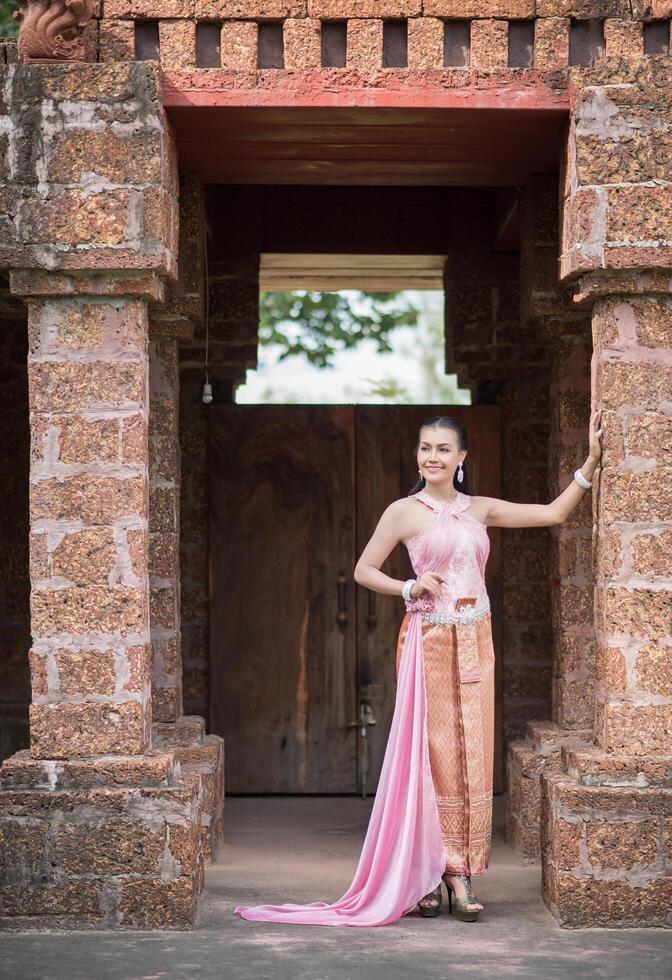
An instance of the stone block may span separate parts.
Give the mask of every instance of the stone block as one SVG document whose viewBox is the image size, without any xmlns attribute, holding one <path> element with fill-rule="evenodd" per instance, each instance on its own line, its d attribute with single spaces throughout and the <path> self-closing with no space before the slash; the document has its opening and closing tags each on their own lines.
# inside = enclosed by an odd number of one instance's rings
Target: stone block
<svg viewBox="0 0 672 980">
<path fill-rule="evenodd" d="M 630 19 L 623 19 L 607 18 L 604 22 L 605 55 L 609 58 L 615 57 L 629 59 L 640 59 L 643 55 L 643 26 L 641 21 Z"/>
<path fill-rule="evenodd" d="M 191 69 L 196 68 L 196 24 L 190 20 L 159 20 L 159 29 L 160 59 L 161 66 L 170 70 Z"/>
<path fill-rule="evenodd" d="M 117 562 L 117 553 L 114 542 L 112 528 L 108 527 L 93 527 L 69 534 L 65 533 L 51 553 L 52 565 L 52 574 L 55 578 L 64 579 L 74 585 L 87 586 L 100 583 L 108 584 Z"/>
<path fill-rule="evenodd" d="M 422 11 L 422 0 L 364 0 L 360 3 L 355 0 L 308 0 L 308 13 L 311 18 L 348 20 L 359 18 L 377 18 L 396 19 L 419 16 Z"/>
<path fill-rule="evenodd" d="M 123 928 L 149 930 L 171 927 L 187 927 L 192 925 L 195 916 L 200 889 L 198 874 L 190 877 L 185 876 L 173 881 L 164 882 L 159 878 L 148 880 L 127 881 L 122 884 L 118 911 L 120 924 Z"/>
<path fill-rule="evenodd" d="M 642 413 L 632 418 L 627 427 L 627 447 L 628 455 L 656 459 L 659 465 L 672 465 L 672 416 L 660 413 Z"/>
<path fill-rule="evenodd" d="M 83 636 L 102 632 L 117 633 L 123 636 L 142 634 L 148 621 L 147 596 L 145 590 L 126 586 L 112 586 L 92 585 L 58 589 L 41 589 L 33 592 L 30 600 L 33 636 L 46 637 L 61 632 L 77 636 Z"/>
<path fill-rule="evenodd" d="M 409 69 L 443 68 L 444 55 L 443 44 L 443 38 L 444 22 L 439 17 L 412 17 L 408 22 L 407 47 Z"/>
<path fill-rule="evenodd" d="M 195 17 L 195 5 L 194 0 L 104 0 L 104 18 L 117 19 L 189 19 Z"/>
<path fill-rule="evenodd" d="M 671 467 L 658 466 L 643 472 L 620 471 L 610 467 L 603 469 L 600 480 L 600 500 L 603 520 L 609 524 L 616 521 L 637 522 L 666 522 L 672 520 L 672 483 L 670 479 Z"/>
<path fill-rule="evenodd" d="M 70 650 L 61 649 L 54 652 L 53 657 L 58 679 L 57 686 L 53 694 L 53 700 L 59 700 L 63 697 L 81 695 L 86 697 L 90 695 L 114 695 L 117 684 L 117 658 L 113 650 Z"/>
<path fill-rule="evenodd" d="M 218 21 L 239 19 L 256 21 L 271 20 L 282 20 L 286 18 L 295 17 L 299 18 L 307 16 L 308 12 L 307 4 L 309 0 L 195 0 L 194 15 L 197 21 L 203 20 Z"/>
<path fill-rule="evenodd" d="M 147 720 L 147 709 L 137 701 L 75 704 L 64 703 L 52 704 L 34 704 L 30 706 L 31 752 L 32 758 L 57 759 L 113 754 L 136 755 L 143 753 L 149 746 L 149 734 Z"/>
<path fill-rule="evenodd" d="M 648 576 L 661 576 L 665 578 L 669 576 L 670 562 L 670 554 L 672 554 L 672 531 L 660 531 L 638 534 L 632 540 L 630 554 L 630 568 L 635 575 Z"/>
<path fill-rule="evenodd" d="M 156 579 L 176 580 L 179 573 L 179 542 L 176 533 L 161 533 L 152 535 L 150 542 L 150 558 L 149 563 L 150 575 Z"/>
<path fill-rule="evenodd" d="M 94 175 L 114 183 L 136 183 L 159 182 L 161 178 L 161 136 L 157 130 L 133 135 L 129 138 L 118 136 L 106 129 L 98 131 L 64 129 L 53 141 L 47 169 L 48 179 L 56 183 L 80 183 L 92 180 Z"/>
<path fill-rule="evenodd" d="M 321 24 L 320 19 L 313 17 L 299 19 L 285 19 L 283 26 L 284 67 L 289 70 L 304 70 L 321 67 Z"/>
<path fill-rule="evenodd" d="M 583 785 L 591 786 L 626 787 L 672 787 L 672 758 L 668 756 L 626 756 L 621 754 L 607 753 L 600 747 L 587 741 L 578 742 L 566 744 L 561 750 L 563 767 L 572 779 Z"/>
<path fill-rule="evenodd" d="M 60 355 L 63 360 L 85 350 L 89 352 L 99 350 L 102 357 L 113 362 L 117 356 L 127 357 L 134 354 L 141 358 L 146 349 L 147 327 L 145 303 L 120 299 L 88 300 L 64 298 L 60 299 L 32 299 L 29 305 L 29 320 L 28 324 L 30 353 L 38 355 Z"/>
<path fill-rule="evenodd" d="M 533 18 L 535 14 L 535 0 L 490 0 L 486 8 L 476 0 L 451 0 L 449 7 L 444 0 L 424 0 L 423 10 L 426 15 L 468 20 L 482 18 L 487 9 L 488 17 L 498 17 L 512 19 L 522 19 Z"/>
<path fill-rule="evenodd" d="M 662 639 L 670 637 L 670 617 L 672 613 L 672 591 L 665 589 L 621 588 L 615 586 L 603 590 L 603 602 L 598 604 L 598 614 L 596 626 L 607 635 L 619 635 L 637 637 L 648 639 Z"/>
<path fill-rule="evenodd" d="M 99 29 L 98 58 L 100 62 L 135 61 L 135 34 L 134 23 L 130 20 L 116 21 L 105 19 L 100 22 Z"/>
<path fill-rule="evenodd" d="M 91 361 L 83 362 L 71 361 L 55 362 L 33 362 L 29 366 L 29 381 L 31 410 L 37 412 L 73 412 L 83 410 L 95 411 L 123 406 L 136 407 L 143 404 L 146 396 L 145 383 L 146 367 L 139 361 L 121 361 L 114 363 L 102 361 Z"/>
<path fill-rule="evenodd" d="M 153 743 L 156 748 L 174 748 L 198 745 L 202 744 L 205 731 L 205 723 L 203 717 L 190 715 L 184 715 L 174 724 L 157 724 L 153 726 L 154 736 Z"/>
<path fill-rule="evenodd" d="M 591 823 L 586 826 L 586 850 L 587 858 L 593 868 L 602 870 L 617 867 L 626 869 L 655 868 L 659 833 L 659 820 L 650 818 L 636 821 L 621 821 L 614 823 L 605 821 Z"/>
<path fill-rule="evenodd" d="M 664 244 L 672 238 L 672 186 L 661 186 L 631 187 L 611 187 L 606 190 L 607 210 L 606 239 L 620 243 L 657 242 Z"/>
<path fill-rule="evenodd" d="M 102 244 L 116 246 L 128 241 L 128 229 L 135 225 L 136 193 L 124 188 L 101 190 L 84 195 L 78 189 L 53 190 L 46 199 L 35 193 L 28 193 L 23 197 L 22 212 L 22 234 L 24 242 L 62 245 L 91 245 Z"/>
<path fill-rule="evenodd" d="M 25 926 L 79 928 L 97 924 L 105 928 L 186 928 L 192 924 L 197 900 L 202 887 L 201 815 L 197 792 L 186 783 L 175 786 L 141 786 L 140 775 L 144 760 L 140 758 L 60 763 L 32 762 L 33 769 L 40 765 L 48 779 L 41 788 L 11 790 L 4 787 L 0 793 L 0 848 L 11 834 L 14 844 L 7 856 L 8 880 L 2 890 L 3 927 Z M 119 780 L 129 775 L 139 785 L 122 787 L 110 785 L 54 789 L 55 783 L 69 767 L 68 779 L 99 779 L 104 773 Z M 148 773 L 155 778 L 160 757 L 154 752 L 147 757 Z"/>
<path fill-rule="evenodd" d="M 365 73 L 377 71 L 382 68 L 383 28 L 383 20 L 371 19 L 349 19 L 347 23 L 347 67 L 357 69 Z"/>
<path fill-rule="evenodd" d="M 672 388 L 672 365 L 657 363 L 631 362 L 632 363 L 604 362 L 598 365 L 596 381 L 596 399 L 602 403 L 603 410 L 616 409 L 625 406 L 643 409 L 656 410 L 669 400 L 669 392 Z"/>
<path fill-rule="evenodd" d="M 167 825 L 162 821 L 156 821 L 156 828 L 122 817 L 99 820 L 84 827 L 79 823 L 63 822 L 60 827 L 54 829 L 51 840 L 51 858 L 57 865 L 61 874 L 70 875 L 102 876 L 121 875 L 157 875 L 160 871 L 161 859 L 168 845 L 167 836 Z"/>
<path fill-rule="evenodd" d="M 151 464 L 151 455 L 148 449 L 148 427 L 144 414 L 135 414 L 133 415 L 125 415 L 120 422 L 120 434 L 121 442 L 120 463 L 125 464 L 138 464 L 145 465 L 149 457 Z"/>
<path fill-rule="evenodd" d="M 32 759 L 27 749 L 18 752 L 4 761 L 0 770 L 0 789 L 35 789 L 52 790 L 73 789 L 82 790 L 91 787 L 118 786 L 158 786 L 172 784 L 175 780 L 175 767 L 172 753 L 151 750 L 144 756 L 121 756 L 96 759 L 76 759 L 57 761 Z"/>
<path fill-rule="evenodd" d="M 180 716 L 182 707 L 181 686 L 181 678 L 179 678 L 180 686 L 167 687 L 158 682 L 152 683 L 152 718 L 154 722 L 167 723 L 176 721 Z"/>
<path fill-rule="evenodd" d="M 471 42 L 470 65 L 474 70 L 494 70 L 506 68 L 508 64 L 508 22 L 504 20 L 485 20 L 473 20 L 471 24 Z"/>
<path fill-rule="evenodd" d="M 561 17 L 536 17 L 535 22 L 535 29 L 533 59 L 535 68 L 546 70 L 555 70 L 565 68 L 569 61 L 569 18 Z"/>
<path fill-rule="evenodd" d="M 88 525 L 108 524 L 132 516 L 145 516 L 146 506 L 147 480 L 141 476 L 122 479 L 85 474 L 58 479 L 43 479 L 31 487 L 31 517 L 33 521 L 45 519 L 68 521 L 81 521 Z"/>
<path fill-rule="evenodd" d="M 605 751 L 634 756 L 663 755 L 670 752 L 670 732 L 672 728 L 672 703 L 635 705 L 628 702 L 617 704 L 598 704 L 596 716 L 596 735 L 600 745 Z"/>
<path fill-rule="evenodd" d="M 152 486 L 150 490 L 150 511 L 149 528 L 151 534 L 177 531 L 179 507 L 178 490 L 174 487 L 160 487 Z"/>
<path fill-rule="evenodd" d="M 255 22 L 239 21 L 227 21 L 222 24 L 221 35 L 221 65 L 225 68 L 254 71 L 257 67 L 258 26 Z"/>
</svg>

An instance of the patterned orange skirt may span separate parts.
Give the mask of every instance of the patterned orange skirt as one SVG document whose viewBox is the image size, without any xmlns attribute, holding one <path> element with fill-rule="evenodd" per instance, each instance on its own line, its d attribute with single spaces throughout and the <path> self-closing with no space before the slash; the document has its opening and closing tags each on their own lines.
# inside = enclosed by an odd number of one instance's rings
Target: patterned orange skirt
<svg viewBox="0 0 672 980">
<path fill-rule="evenodd" d="M 494 672 L 495 660 L 490 617 L 486 616 L 467 626 L 422 624 L 423 656 L 426 695 L 429 755 L 448 872 L 475 875 L 484 873 L 488 867 L 491 845 L 494 738 Z M 407 613 L 401 625 L 396 652 L 397 673 L 410 613 Z"/>
</svg>

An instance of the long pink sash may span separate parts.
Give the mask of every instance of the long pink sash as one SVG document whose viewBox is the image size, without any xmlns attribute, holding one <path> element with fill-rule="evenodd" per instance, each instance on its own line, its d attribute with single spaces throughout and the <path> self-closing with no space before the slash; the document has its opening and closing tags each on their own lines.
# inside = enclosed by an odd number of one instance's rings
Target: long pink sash
<svg viewBox="0 0 672 980">
<path fill-rule="evenodd" d="M 420 613 L 411 612 L 400 659 L 394 712 L 377 790 L 360 858 L 353 881 L 342 897 L 335 903 L 314 902 L 309 904 L 260 905 L 252 907 L 238 906 L 233 911 L 245 919 L 303 924 L 343 926 L 373 926 L 389 924 L 411 911 L 422 897 L 438 886 L 445 868 L 445 859 L 429 757 L 426 718 L 426 702 Z"/>
</svg>

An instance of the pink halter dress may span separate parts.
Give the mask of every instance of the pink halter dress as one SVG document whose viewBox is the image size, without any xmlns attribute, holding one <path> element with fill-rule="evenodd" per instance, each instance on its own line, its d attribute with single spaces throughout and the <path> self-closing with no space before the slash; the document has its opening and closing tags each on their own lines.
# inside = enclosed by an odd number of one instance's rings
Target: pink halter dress
<svg viewBox="0 0 672 980">
<path fill-rule="evenodd" d="M 454 624 L 465 642 L 457 642 L 460 653 L 460 681 L 467 684 L 478 679 L 478 662 L 474 655 L 473 631 L 476 620 L 489 614 L 489 605 L 483 577 L 489 548 L 486 526 L 462 512 L 469 506 L 470 497 L 458 492 L 456 499 L 445 505 L 422 491 L 412 496 L 438 512 L 433 524 L 406 542 L 416 576 L 430 569 L 448 578 L 440 602 L 425 594 L 406 603 L 405 632 L 398 671 L 395 706 L 378 785 L 358 865 L 350 886 L 337 902 L 325 903 L 237 906 L 233 913 L 250 920 L 331 926 L 367 927 L 390 924 L 414 909 L 419 899 L 438 886 L 445 868 L 445 853 L 430 764 L 427 729 L 427 709 L 422 646 L 423 623 Z M 477 600 L 466 608 L 456 609 L 457 600 L 463 596 Z"/>
</svg>

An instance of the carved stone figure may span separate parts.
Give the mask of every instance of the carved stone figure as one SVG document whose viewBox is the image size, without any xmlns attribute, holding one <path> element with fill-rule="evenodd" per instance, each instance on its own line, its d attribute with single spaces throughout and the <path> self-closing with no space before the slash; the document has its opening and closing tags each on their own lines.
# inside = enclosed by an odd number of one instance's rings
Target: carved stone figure
<svg viewBox="0 0 672 980">
<path fill-rule="evenodd" d="M 45 63 L 82 61 L 86 60 L 83 32 L 93 16 L 94 0 L 20 0 L 21 8 L 15 15 L 20 24 L 18 47 L 19 61 L 26 63 Z"/>
</svg>

